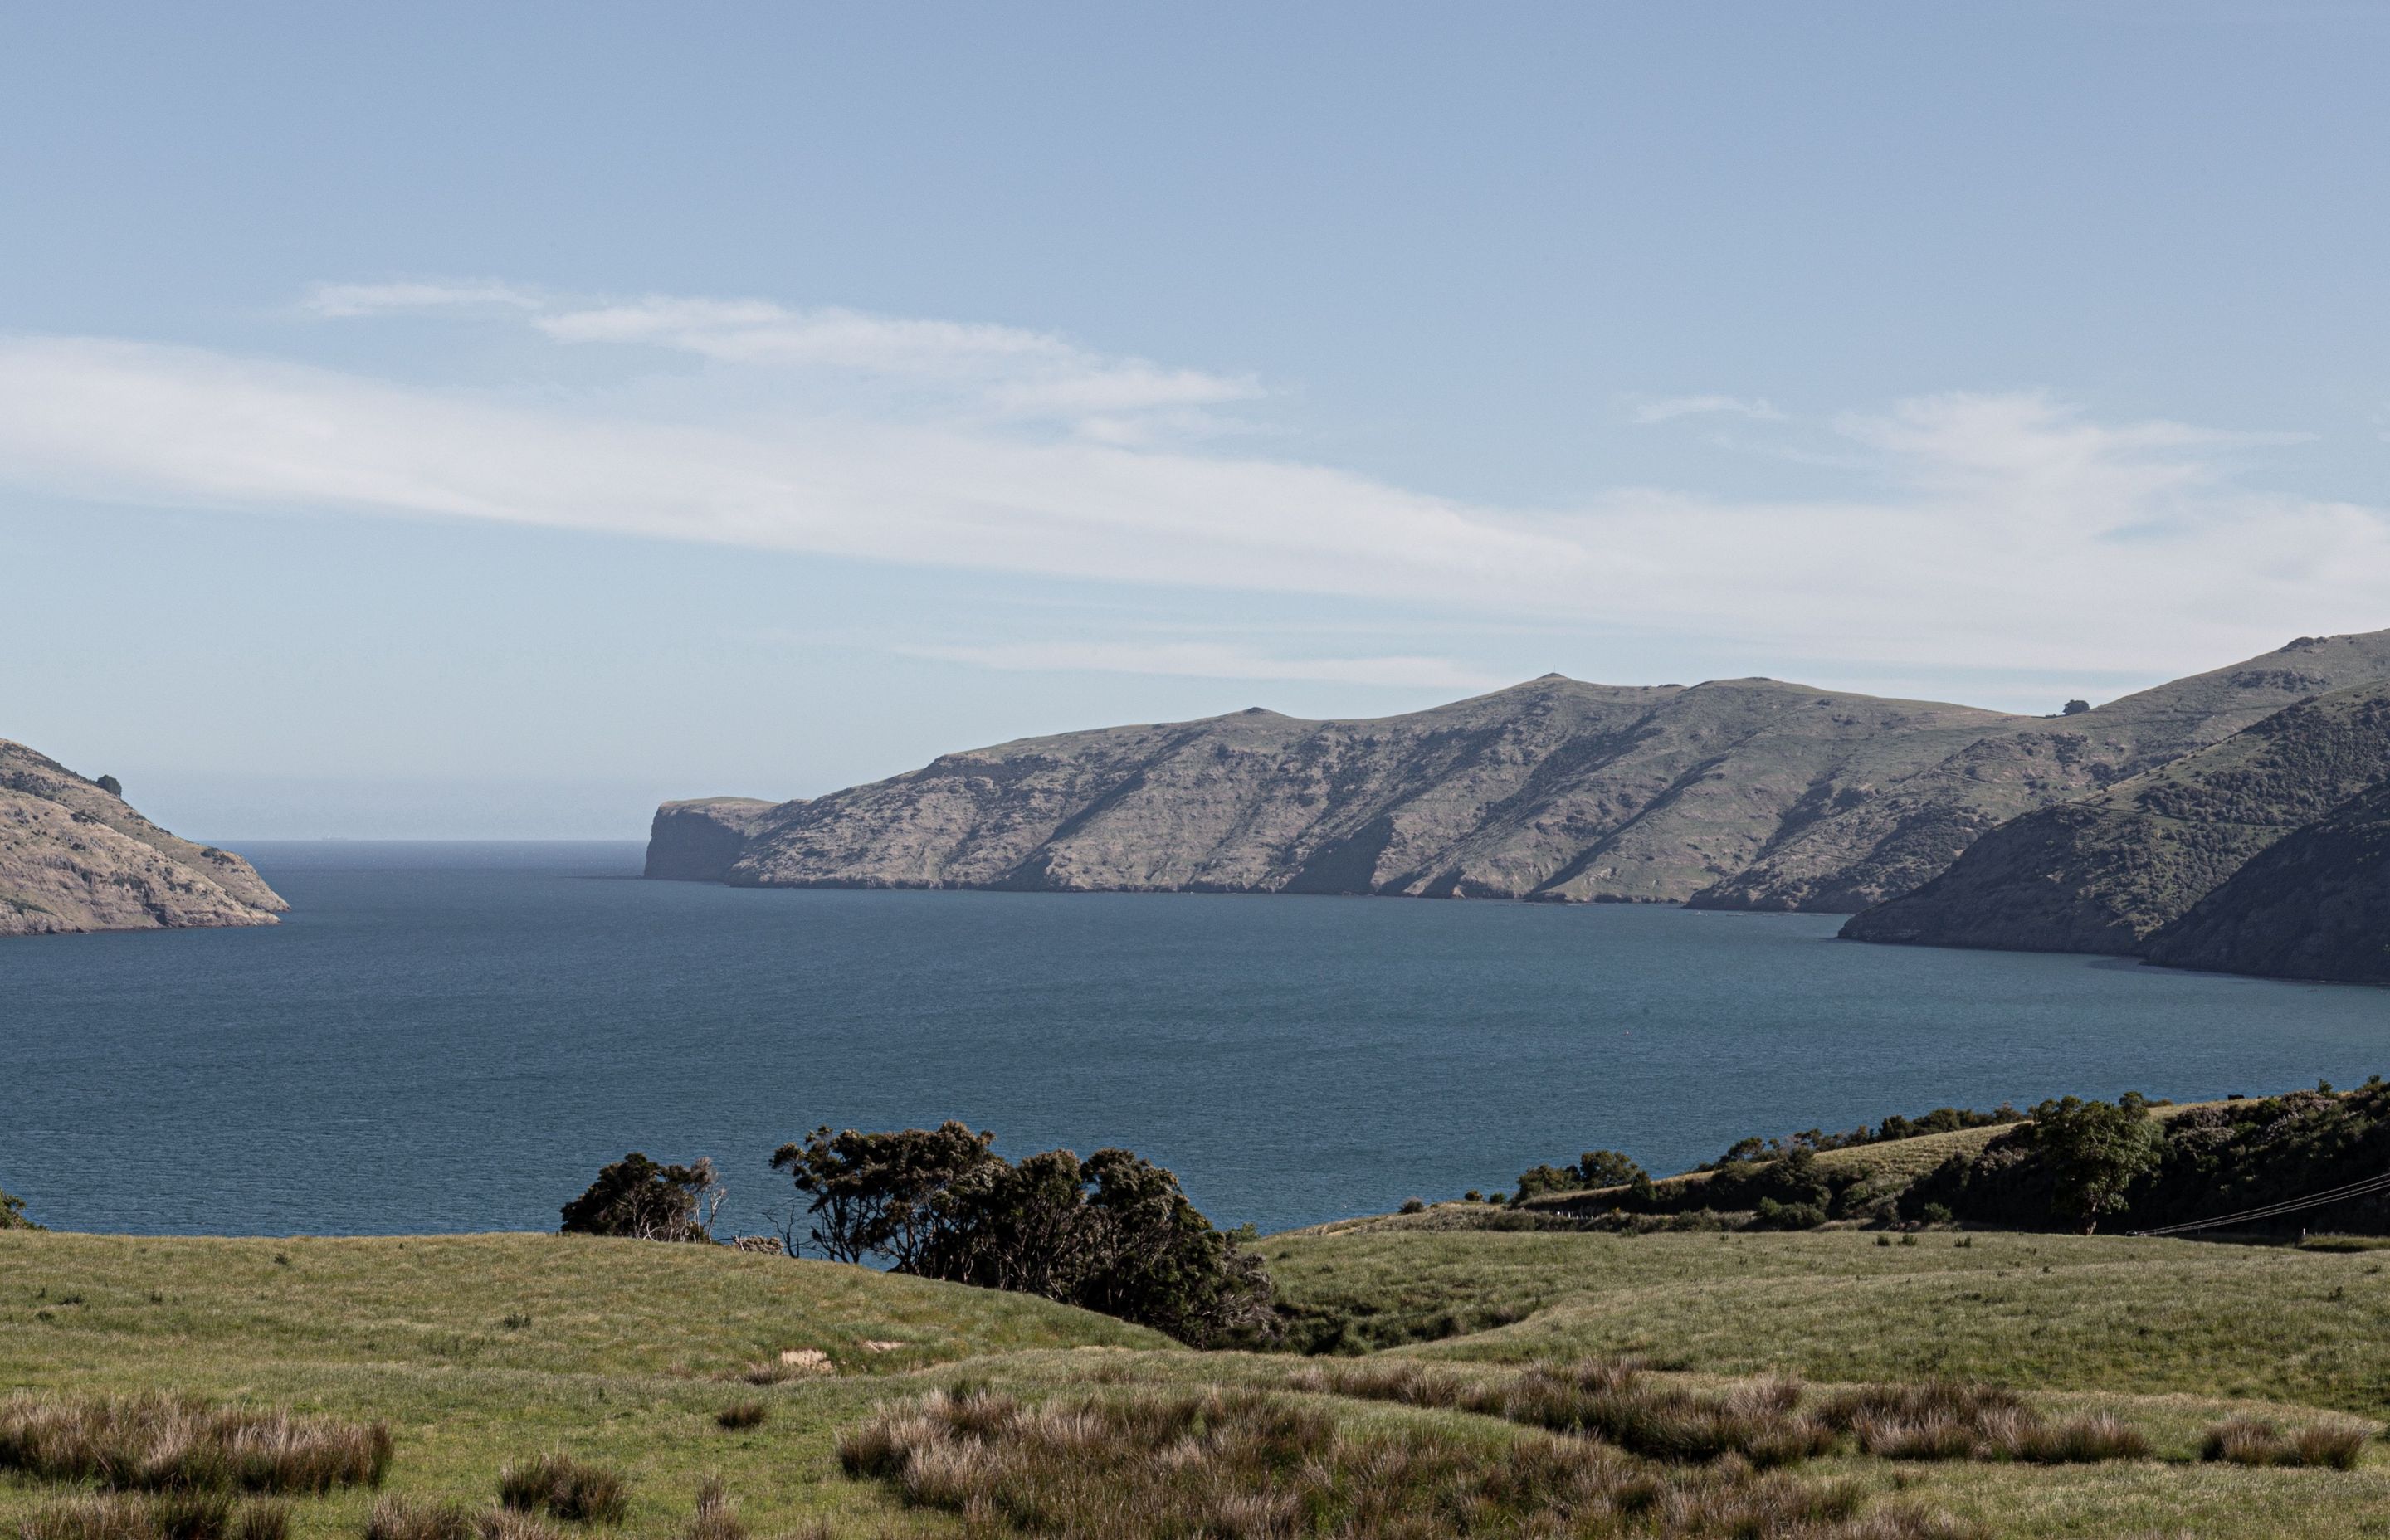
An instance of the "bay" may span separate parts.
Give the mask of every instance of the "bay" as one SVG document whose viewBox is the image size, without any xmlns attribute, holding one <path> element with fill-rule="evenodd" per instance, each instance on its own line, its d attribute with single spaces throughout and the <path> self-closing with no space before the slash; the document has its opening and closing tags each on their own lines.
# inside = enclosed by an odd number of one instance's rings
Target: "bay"
<svg viewBox="0 0 2390 1540">
<path fill-rule="evenodd" d="M 885 1128 L 957 1118 L 996 1131 L 1002 1151 L 1126 1145 L 1171 1167 L 1214 1221 L 1277 1229 L 1510 1184 L 1525 1165 L 1617 1147 L 1663 1174 L 1715 1155 L 1737 1137 L 2067 1093 L 2195 1097 L 2278 1090 L 2390 1070 L 2390 992 L 2168 972 L 2114 959 L 1870 946 L 1833 941 L 1838 917 L 1718 915 L 1663 907 L 1292 897 L 742 890 L 638 880 L 638 844 L 241 844 L 294 908 L 279 927 L 0 941 L 0 1183 L 53 1226 L 141 1233 L 353 1234 L 546 1228 L 600 1163 L 636 1148 L 665 1161 L 712 1155 L 729 1178 L 728 1226 L 760 1233 L 788 1190 L 765 1167 L 772 1149 L 817 1124 Z"/>
</svg>

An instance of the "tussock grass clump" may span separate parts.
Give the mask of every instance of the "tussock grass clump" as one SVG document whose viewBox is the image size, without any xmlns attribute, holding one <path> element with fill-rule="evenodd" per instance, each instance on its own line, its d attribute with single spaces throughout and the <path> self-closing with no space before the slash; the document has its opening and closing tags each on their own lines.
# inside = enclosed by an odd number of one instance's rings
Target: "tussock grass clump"
<svg viewBox="0 0 2390 1540">
<path fill-rule="evenodd" d="M 619 1524 L 628 1512 L 628 1484 L 619 1473 L 556 1453 L 504 1468 L 500 1479 L 500 1499 L 505 1508 L 520 1514 L 544 1511 L 566 1522 Z"/>
<path fill-rule="evenodd" d="M 2270 1421 L 2250 1417 L 2235 1417 L 2209 1431 L 2203 1443 L 2202 1460 L 2247 1466 L 2326 1467 L 2345 1470 L 2354 1469 L 2371 1432 L 2355 1423 L 2316 1424 L 2285 1431 Z"/>
<path fill-rule="evenodd" d="M 387 1495 L 378 1500 L 369 1513 L 365 1530 L 365 1540 L 476 1540 L 476 1517 L 459 1504 L 414 1502 Z"/>
<path fill-rule="evenodd" d="M 2087 1463 L 2146 1457 L 2151 1452 L 2147 1436 L 2111 1413 L 2097 1413 L 2052 1426 L 2011 1391 L 1998 1387 L 1938 1380 L 1922 1383 L 1871 1387 L 1836 1396 L 1822 1408 L 1818 1419 L 1827 1426 L 1851 1431 L 1863 1453 L 1897 1460 L 1989 1460 L 2049 1464 Z"/>
<path fill-rule="evenodd" d="M 237 1504 L 220 1492 L 180 1492 L 143 1497 L 107 1494 L 88 1495 L 48 1506 L 25 1519 L 19 1527 L 22 1540 L 287 1540 L 289 1510 L 280 1503 Z"/>
<path fill-rule="evenodd" d="M 195 1399 L 150 1395 L 53 1403 L 19 1395 L 0 1404 L 0 1467 L 42 1480 L 86 1482 L 107 1489 L 147 1491 L 232 1491 L 322 1494 L 343 1485 L 379 1486 L 392 1458 L 392 1444 L 387 1426 L 295 1416 L 284 1410 L 218 1407 Z"/>
<path fill-rule="evenodd" d="M 708 1477 L 700 1484 L 697 1492 L 695 1513 L 690 1524 L 682 1534 L 681 1540 L 748 1540 L 748 1532 L 736 1516 L 725 1482 L 718 1477 Z"/>
<path fill-rule="evenodd" d="M 1264 1540 L 1329 1533 L 1422 1540 L 1491 1534 L 1780 1537 L 1807 1540 L 1952 1540 L 1974 1532 L 1904 1507 L 1866 1510 L 1868 1495 L 1854 1482 L 1811 1483 L 1731 1458 L 1695 1468 L 1668 1468 L 1592 1442 L 1525 1432 L 1500 1444 L 1444 1432 L 1348 1435 L 1325 1408 L 1251 1388 L 1063 1400 L 1034 1406 L 991 1391 L 944 1392 L 884 1409 L 841 1436 L 840 1459 L 849 1474 L 890 1482 L 909 1504 L 959 1514 L 973 1531 L 1003 1528 L 1076 1540 L 1140 1540 L 1190 1534 Z"/>
<path fill-rule="evenodd" d="M 384 1497 L 376 1502 L 365 1526 L 365 1540 L 561 1540 L 556 1530 L 533 1515 L 502 1508 L 476 1513 L 455 1502 L 431 1503 Z"/>
<path fill-rule="evenodd" d="M 767 1418 L 768 1409 L 763 1401 L 742 1401 L 724 1407 L 715 1414 L 715 1422 L 725 1430 L 737 1431 L 751 1429 L 761 1425 Z"/>
<path fill-rule="evenodd" d="M 1502 1381 L 1484 1382 L 1404 1360 L 1304 1369 L 1289 1381 L 1296 1389 L 1472 1411 L 1553 1431 L 1596 1437 L 1644 1457 L 1677 1462 L 1713 1461 L 1732 1453 L 1757 1467 L 1783 1466 L 1824 1453 L 1835 1443 L 1835 1430 L 1799 1412 L 1800 1388 L 1795 1382 L 1773 1380 L 1713 1397 L 1654 1383 L 1639 1366 L 1616 1360 L 1591 1360 L 1571 1364 L 1539 1364 Z"/>
</svg>

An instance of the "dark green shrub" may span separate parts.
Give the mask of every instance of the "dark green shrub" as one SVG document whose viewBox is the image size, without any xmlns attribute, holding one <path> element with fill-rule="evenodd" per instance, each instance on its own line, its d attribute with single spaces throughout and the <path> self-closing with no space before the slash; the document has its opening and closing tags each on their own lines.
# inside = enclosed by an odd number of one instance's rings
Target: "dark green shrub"
<svg viewBox="0 0 2390 1540">
<path fill-rule="evenodd" d="M 39 1230 L 43 1227 L 25 1216 L 23 1200 L 6 1191 L 0 1189 L 0 1230 L 18 1228 Z"/>
<path fill-rule="evenodd" d="M 1426 1212 L 1427 1204 L 1420 1199 L 1415 1197 L 1405 1200 L 1398 1211 L 1402 1214 L 1416 1214 Z"/>
<path fill-rule="evenodd" d="M 636 1151 L 604 1167 L 583 1195 L 562 1206 L 559 1232 L 684 1242 L 711 1240 L 712 1222 L 725 1193 L 709 1160 L 701 1159 L 689 1165 L 662 1165 Z"/>
<path fill-rule="evenodd" d="M 110 796 L 122 799 L 122 789 L 120 780 L 111 775 L 104 774 L 95 778 L 93 784 Z"/>
<path fill-rule="evenodd" d="M 1777 1230 L 1798 1230 L 1814 1229 L 1827 1223 L 1828 1214 L 1823 1207 L 1814 1203 L 1781 1203 L 1771 1198 L 1762 1198 L 1756 1206 L 1754 1223 L 1756 1228 Z"/>
<path fill-rule="evenodd" d="M 817 1129 L 802 1143 L 783 1146 L 772 1160 L 810 1200 L 813 1242 L 840 1261 L 884 1257 L 894 1270 L 1051 1298 L 1144 1324 L 1201 1348 L 1269 1340 L 1276 1332 L 1269 1279 L 1257 1257 L 1192 1208 L 1171 1173 L 1124 1149 L 1100 1149 L 1083 1161 L 1069 1150 L 1051 1150 L 1010 1163 L 989 1151 L 994 1136 L 951 1122 L 936 1129 L 878 1134 Z"/>
</svg>

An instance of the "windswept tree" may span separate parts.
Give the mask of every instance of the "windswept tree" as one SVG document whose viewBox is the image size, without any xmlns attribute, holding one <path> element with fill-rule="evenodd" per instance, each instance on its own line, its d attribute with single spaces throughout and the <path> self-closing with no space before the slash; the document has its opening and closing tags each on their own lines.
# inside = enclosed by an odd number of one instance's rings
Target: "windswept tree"
<svg viewBox="0 0 2390 1540">
<path fill-rule="evenodd" d="M 711 1241 L 713 1222 L 726 1194 L 710 1160 L 702 1158 L 688 1165 L 663 1165 L 636 1151 L 603 1167 L 585 1194 L 562 1206 L 559 1233 L 598 1235 L 668 1241 Z"/>
<path fill-rule="evenodd" d="M 2085 1235 L 2093 1233 L 2101 1217 L 2126 1210 L 2132 1184 L 2159 1168 L 2165 1154 L 2164 1132 L 2148 1114 L 2146 1098 L 2129 1092 L 2113 1103 L 2068 1097 L 2037 1104 L 2030 1113 L 2033 1142 L 2054 1177 L 2054 1204 L 2059 1216 L 2075 1223 Z"/>
<path fill-rule="evenodd" d="M 1084 1161 L 1069 1149 L 1049 1150 L 1012 1163 L 992 1153 L 993 1136 L 950 1121 L 936 1129 L 870 1133 L 821 1129 L 775 1152 L 772 1166 L 790 1174 L 805 1205 L 811 1244 L 837 1261 L 883 1260 L 896 1271 L 1043 1296 L 1146 1324 L 1199 1347 L 1266 1339 L 1275 1333 L 1271 1285 L 1259 1261 L 1210 1224 L 1185 1197 L 1173 1174 L 1124 1149 L 1100 1149 Z M 799 1219 L 783 1226 L 791 1242 Z"/>
<path fill-rule="evenodd" d="M 801 1142 L 785 1144 L 771 1156 L 771 1168 L 790 1174 L 797 1191 L 809 1200 L 810 1241 L 831 1260 L 854 1263 L 883 1254 L 899 1272 L 928 1272 L 932 1248 L 941 1243 L 948 1190 L 960 1180 L 997 1161 L 989 1151 L 995 1136 L 950 1120 L 936 1129 L 870 1133 L 817 1127 Z M 793 1222 L 785 1236 L 792 1253 L 797 1248 Z"/>
<path fill-rule="evenodd" d="M 43 1228 L 25 1215 L 23 1201 L 5 1190 L 0 1190 L 0 1230 L 16 1228 L 37 1229 Z"/>
</svg>

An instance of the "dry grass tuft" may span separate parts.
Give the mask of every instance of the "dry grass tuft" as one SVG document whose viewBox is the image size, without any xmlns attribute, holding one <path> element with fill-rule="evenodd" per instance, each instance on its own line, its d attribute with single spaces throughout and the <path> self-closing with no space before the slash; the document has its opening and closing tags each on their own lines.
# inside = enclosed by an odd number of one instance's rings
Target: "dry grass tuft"
<svg viewBox="0 0 2390 1540">
<path fill-rule="evenodd" d="M 1879 1386 L 1844 1393 L 1831 1400 L 1819 1414 L 1823 1424 L 1853 1432 L 1863 1453 L 1900 1460 L 1985 1460 L 2056 1464 L 2141 1458 L 2151 1454 L 2147 1437 L 2112 1413 L 2098 1413 L 2052 1426 L 2013 1392 L 2000 1387 L 1938 1380 L 1917 1384 Z"/>
<path fill-rule="evenodd" d="M 736 1516 L 725 1482 L 718 1477 L 707 1477 L 698 1489 L 694 1517 L 688 1528 L 683 1532 L 682 1540 L 748 1540 L 748 1532 Z"/>
<path fill-rule="evenodd" d="M 1674 1462 L 1715 1460 L 1731 1453 L 1760 1468 L 1789 1464 L 1827 1452 L 1835 1441 L 1835 1430 L 1799 1413 L 1800 1387 L 1792 1381 L 1769 1380 L 1715 1397 L 1657 1384 L 1637 1365 L 1613 1360 L 1592 1360 L 1572 1364 L 1537 1364 L 1505 1380 L 1490 1383 L 1403 1360 L 1305 1368 L 1289 1381 L 1296 1389 L 1472 1411 L 1554 1431 L 1597 1437 L 1637 1455 Z"/>
<path fill-rule="evenodd" d="M 376 1502 L 365 1526 L 365 1540 L 561 1540 L 556 1530 L 533 1515 L 504 1508 L 474 1512 L 456 1503 L 413 1502 L 386 1496 Z"/>
<path fill-rule="evenodd" d="M 321 1494 L 347 1484 L 380 1485 L 393 1450 L 387 1427 L 295 1416 L 286 1411 L 212 1406 L 197 1399 L 148 1395 L 53 1403 L 19 1395 L 0 1405 L 0 1469 L 17 1470 L 37 1480 L 86 1482 L 108 1489 L 161 1492 L 237 1491 Z"/>
<path fill-rule="evenodd" d="M 2345 1470 L 2354 1469 L 2371 1432 L 2352 1423 L 2315 1424 L 2285 1432 L 2268 1420 L 2238 1416 L 2210 1430 L 2203 1443 L 2202 1460 L 2260 1467 L 2326 1467 Z"/>
<path fill-rule="evenodd" d="M 752 1400 L 735 1403 L 719 1410 L 715 1415 L 715 1422 L 725 1430 L 737 1431 L 752 1429 L 760 1425 L 767 1419 L 768 1408 L 764 1402 Z"/>
<path fill-rule="evenodd" d="M 628 1482 L 616 1471 L 575 1460 L 559 1452 L 520 1464 L 509 1464 L 500 1472 L 500 1498 L 504 1508 L 520 1515 L 544 1511 L 566 1522 L 616 1524 L 629 1512 Z"/>
<path fill-rule="evenodd" d="M 1011 1531 L 1084 1540 L 1141 1540 L 1194 1534 L 1228 1540 L 1274 1540 L 1317 1534 L 1429 1540 L 1476 1534 L 1634 1534 L 1814 1540 L 1954 1540 L 1973 1531 L 1902 1507 L 1868 1510 L 1865 1490 L 1850 1482 L 1816 1483 L 1757 1469 L 1740 1457 L 1674 1469 L 1589 1442 L 1527 1433 L 1501 1444 L 1443 1433 L 1348 1436 L 1325 1409 L 1258 1390 L 1218 1390 L 1064 1400 L 1033 1407 L 994 1392 L 962 1390 L 886 1408 L 841 1436 L 840 1459 L 849 1474 L 887 1482 L 910 1504 L 959 1515 L 971 1533 Z"/>
<path fill-rule="evenodd" d="M 287 1540 L 289 1523 L 289 1508 L 278 1503 L 235 1504 L 229 1496 L 217 1492 L 179 1492 L 142 1497 L 108 1494 L 87 1495 L 46 1507 L 23 1521 L 19 1527 L 22 1540 Z"/>
</svg>

